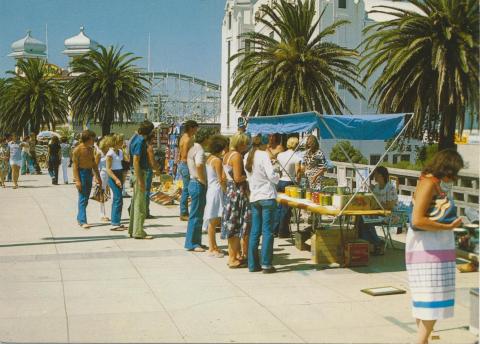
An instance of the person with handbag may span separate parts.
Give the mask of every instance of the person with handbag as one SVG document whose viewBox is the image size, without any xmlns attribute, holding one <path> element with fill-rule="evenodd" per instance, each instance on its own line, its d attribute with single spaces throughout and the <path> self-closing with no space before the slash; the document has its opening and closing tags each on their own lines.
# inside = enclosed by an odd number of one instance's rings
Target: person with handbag
<svg viewBox="0 0 480 344">
<path fill-rule="evenodd" d="M 149 121 L 144 121 L 140 126 L 136 134 L 131 138 L 129 146 L 129 153 L 131 161 L 133 165 L 134 172 L 131 178 L 134 184 L 134 193 L 130 209 L 129 233 L 130 237 L 137 239 L 153 239 L 153 236 L 147 234 L 144 230 L 144 222 L 146 218 L 146 203 L 145 199 L 146 185 L 146 171 L 148 167 L 147 142 L 148 137 L 154 129 L 153 123 Z"/>
<path fill-rule="evenodd" d="M 87 229 L 91 227 L 87 222 L 86 209 L 92 186 L 93 175 L 95 175 L 96 182 L 101 186 L 102 184 L 98 168 L 98 166 L 95 161 L 94 150 L 94 142 L 96 136 L 94 132 L 90 130 L 84 130 L 81 134 L 80 140 L 81 142 L 75 149 L 72 156 L 73 164 L 73 173 L 77 190 L 79 195 L 78 206 L 78 212 L 77 219 L 78 223 L 82 228 Z"/>
<path fill-rule="evenodd" d="M 448 190 L 456 179 L 459 172 L 464 166 L 463 160 L 459 153 L 452 149 L 446 149 L 437 153 L 423 170 L 417 185 L 412 201 L 413 206 L 411 216 L 410 227 L 407 232 L 406 245 L 406 265 L 412 299 L 412 314 L 416 320 L 418 331 L 418 343 L 426 344 L 437 320 L 453 317 L 454 312 L 455 294 L 456 253 L 453 229 L 460 226 L 463 220 L 457 217 L 457 213 L 453 198 L 448 194 Z"/>
</svg>

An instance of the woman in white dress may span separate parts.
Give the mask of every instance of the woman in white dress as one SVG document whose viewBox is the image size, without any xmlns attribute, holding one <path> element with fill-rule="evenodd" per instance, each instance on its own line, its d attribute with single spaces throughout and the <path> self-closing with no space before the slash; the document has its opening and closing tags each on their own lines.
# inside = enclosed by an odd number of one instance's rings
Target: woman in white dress
<svg viewBox="0 0 480 344">
<path fill-rule="evenodd" d="M 105 193 L 108 186 L 108 176 L 106 164 L 106 155 L 110 147 L 108 146 L 109 137 L 105 137 L 99 142 L 95 157 L 96 163 L 97 163 L 100 176 L 102 183 L 102 188 Z M 105 204 L 104 202 L 100 202 L 101 221 L 105 223 L 109 223 L 110 221 L 106 214 Z"/>
<path fill-rule="evenodd" d="M 224 253 L 218 248 L 215 237 L 216 233 L 216 229 L 220 224 L 224 206 L 223 201 L 224 193 L 226 189 L 226 181 L 222 165 L 222 156 L 225 149 L 228 145 L 228 140 L 224 137 L 220 135 L 216 135 L 211 139 L 209 149 L 211 153 L 206 162 L 206 171 L 208 184 L 206 198 L 207 202 L 205 207 L 203 229 L 208 230 L 209 246 L 209 255 L 215 257 L 220 258 L 224 258 Z"/>
<path fill-rule="evenodd" d="M 464 165 L 462 157 L 455 150 L 445 149 L 437 153 L 425 167 L 419 179 L 412 201 L 413 205 L 410 228 L 407 233 L 406 241 L 405 258 L 412 301 L 412 314 L 416 320 L 418 331 L 418 344 L 428 344 L 428 340 L 437 320 L 449 318 L 454 316 L 456 255 L 453 229 L 461 225 L 462 219 L 458 217 L 453 198 L 449 194 L 448 190 L 453 184 Z"/>
</svg>

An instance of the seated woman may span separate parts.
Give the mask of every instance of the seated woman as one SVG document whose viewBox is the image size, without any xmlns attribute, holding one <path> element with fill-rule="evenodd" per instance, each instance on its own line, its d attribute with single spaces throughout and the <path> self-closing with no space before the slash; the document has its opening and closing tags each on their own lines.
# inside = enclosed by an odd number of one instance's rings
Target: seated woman
<svg viewBox="0 0 480 344">
<path fill-rule="evenodd" d="M 389 174 L 388 169 L 382 166 L 378 166 L 373 172 L 373 176 L 376 184 L 372 190 L 378 200 L 386 210 L 392 210 L 396 205 L 398 199 L 396 190 L 392 183 L 389 180 Z M 378 237 L 375 229 L 375 225 L 371 223 L 365 223 L 364 218 L 359 216 L 358 229 L 359 227 L 359 237 L 370 242 L 375 248 L 375 253 L 381 253 L 384 245 L 384 241 Z"/>
</svg>

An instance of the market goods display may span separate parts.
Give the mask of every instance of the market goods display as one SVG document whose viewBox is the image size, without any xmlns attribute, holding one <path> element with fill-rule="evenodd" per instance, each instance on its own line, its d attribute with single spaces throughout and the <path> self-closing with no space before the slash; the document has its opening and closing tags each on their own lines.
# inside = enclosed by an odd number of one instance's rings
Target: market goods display
<svg viewBox="0 0 480 344">
<path fill-rule="evenodd" d="M 155 178 L 153 182 L 152 193 L 153 193 L 150 197 L 151 201 L 161 205 L 173 205 L 175 201 L 179 201 L 181 194 L 181 187 L 179 187 L 178 183 L 174 182 L 171 176 L 166 174 Z"/>
</svg>

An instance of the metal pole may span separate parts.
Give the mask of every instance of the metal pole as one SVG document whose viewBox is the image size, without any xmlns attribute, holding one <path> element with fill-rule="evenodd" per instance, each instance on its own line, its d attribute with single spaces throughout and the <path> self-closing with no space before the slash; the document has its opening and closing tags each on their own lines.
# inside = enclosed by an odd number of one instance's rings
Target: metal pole
<svg viewBox="0 0 480 344">
<path fill-rule="evenodd" d="M 358 192 L 359 188 L 357 188 L 357 189 L 345 206 L 341 209 L 339 214 L 335 216 L 335 217 L 332 222 L 331 225 L 333 225 L 336 219 L 340 216 L 341 216 L 348 206 L 353 200 L 355 196 Z M 345 151 L 341 145 L 340 144 L 340 148 L 345 156 L 349 161 L 357 173 L 359 173 L 363 181 L 364 183 L 365 181 L 359 172 L 356 166 L 353 162 L 350 157 Z M 319 116 L 322 122 L 325 126 L 326 128 L 335 140 L 337 140 L 336 136 L 335 135 L 324 119 L 323 116 Z M 378 204 L 382 209 L 383 210 L 385 210 L 373 192 L 371 193 Z M 371 189 L 369 185 L 368 187 L 371 192 Z M 368 180 L 370 173 L 367 179 Z M 362 182 L 361 187 L 363 184 Z"/>
<path fill-rule="evenodd" d="M 399 138 L 402 135 L 413 119 L 413 113 L 411 113 L 412 116 L 404 127 L 396 137 L 392 143 L 385 152 L 382 157 L 372 170 L 368 175 L 366 179 L 362 178 L 362 182 L 360 187 L 363 186 L 370 177 L 376 167 L 380 164 L 384 157 L 386 155 L 393 145 Z M 345 206 L 341 209 L 340 213 L 336 216 L 332 222 L 332 225 L 338 217 L 341 216 L 350 203 L 352 202 L 354 197 L 358 192 L 359 187 L 357 189 Z M 342 147 L 340 145 L 340 148 L 354 168 L 357 173 L 359 173 L 355 165 L 351 160 Z M 335 135 L 333 133 L 329 127 L 326 123 L 323 118 L 320 118 L 332 136 L 336 139 Z M 377 203 L 381 208 L 384 212 L 385 210 L 381 203 L 372 191 L 372 194 Z M 371 191 L 370 185 L 367 185 L 370 191 Z"/>
</svg>

